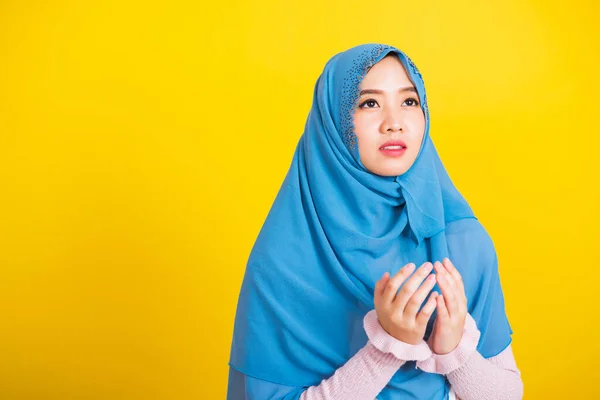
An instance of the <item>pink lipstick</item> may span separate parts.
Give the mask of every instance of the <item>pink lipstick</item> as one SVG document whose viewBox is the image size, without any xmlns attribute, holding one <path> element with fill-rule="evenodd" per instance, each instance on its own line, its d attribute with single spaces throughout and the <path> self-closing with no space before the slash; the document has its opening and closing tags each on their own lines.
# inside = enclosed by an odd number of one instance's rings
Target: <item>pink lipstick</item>
<svg viewBox="0 0 600 400">
<path fill-rule="evenodd" d="M 391 140 L 385 143 L 378 149 L 387 156 L 397 157 L 403 155 L 405 152 L 407 147 L 405 143 L 401 140 Z"/>
</svg>

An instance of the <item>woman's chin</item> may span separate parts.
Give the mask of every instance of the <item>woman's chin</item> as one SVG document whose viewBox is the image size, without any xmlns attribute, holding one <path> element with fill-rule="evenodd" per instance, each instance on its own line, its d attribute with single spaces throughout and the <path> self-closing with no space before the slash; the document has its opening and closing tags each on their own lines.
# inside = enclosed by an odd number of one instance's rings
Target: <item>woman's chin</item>
<svg viewBox="0 0 600 400">
<path fill-rule="evenodd" d="M 371 172 L 380 176 L 384 176 L 388 177 L 392 176 L 396 176 L 404 174 L 408 169 L 404 164 L 402 165 L 396 165 L 387 167 L 383 167 L 379 166 L 376 168 L 370 169 Z"/>
</svg>

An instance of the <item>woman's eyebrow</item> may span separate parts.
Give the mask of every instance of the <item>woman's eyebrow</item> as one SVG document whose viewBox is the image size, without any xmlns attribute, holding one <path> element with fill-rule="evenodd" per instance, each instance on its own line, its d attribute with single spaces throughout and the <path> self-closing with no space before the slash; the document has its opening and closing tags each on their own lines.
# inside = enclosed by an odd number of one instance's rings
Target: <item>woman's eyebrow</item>
<svg viewBox="0 0 600 400">
<path fill-rule="evenodd" d="M 381 94 L 385 93 L 381 90 L 373 89 L 365 89 L 360 92 L 360 96 L 361 96 L 365 94 Z M 398 92 L 402 92 L 409 91 L 416 93 L 418 92 L 414 86 L 410 86 L 408 87 L 404 87 L 399 89 Z"/>
</svg>

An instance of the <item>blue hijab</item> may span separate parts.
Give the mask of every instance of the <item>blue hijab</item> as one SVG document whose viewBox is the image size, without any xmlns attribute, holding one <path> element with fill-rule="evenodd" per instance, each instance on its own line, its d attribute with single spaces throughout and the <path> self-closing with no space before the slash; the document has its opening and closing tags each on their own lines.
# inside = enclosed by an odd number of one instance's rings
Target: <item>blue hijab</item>
<svg viewBox="0 0 600 400">
<path fill-rule="evenodd" d="M 374 284 L 386 271 L 393 275 L 408 262 L 419 264 L 449 257 L 463 276 L 468 302 L 468 310 L 475 320 L 481 333 L 478 351 L 487 358 L 498 354 L 510 344 L 512 331 L 506 315 L 493 242 L 447 174 L 430 137 L 430 121 L 423 79 L 415 65 L 403 52 L 389 45 L 367 44 L 351 48 L 332 57 L 327 63 L 315 86 L 312 107 L 289 169 L 249 256 L 238 301 L 229 365 L 247 376 L 282 385 L 309 387 L 331 375 L 368 342 L 362 323 L 363 316 L 374 307 Z M 416 162 L 401 176 L 382 177 L 369 172 L 361 162 L 352 123 L 362 80 L 370 68 L 389 53 L 395 53 L 403 64 L 418 93 L 425 120 L 425 134 Z M 431 374 L 415 368 L 415 362 L 406 362 L 379 395 L 377 399 L 446 399 L 450 385 L 443 375 Z M 435 313 L 427 328 L 425 339 L 431 334 Z"/>
</svg>

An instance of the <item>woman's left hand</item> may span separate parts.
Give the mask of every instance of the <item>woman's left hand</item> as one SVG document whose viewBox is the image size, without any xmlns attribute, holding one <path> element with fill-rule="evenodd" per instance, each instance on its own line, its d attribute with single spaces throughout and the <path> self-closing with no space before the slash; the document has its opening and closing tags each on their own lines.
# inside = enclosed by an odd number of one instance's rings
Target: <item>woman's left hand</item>
<svg viewBox="0 0 600 400">
<path fill-rule="evenodd" d="M 437 282 L 441 290 L 442 294 L 437 297 L 437 316 L 429 342 L 432 351 L 437 354 L 447 354 L 457 347 L 462 337 L 467 311 L 467 300 L 462 278 L 460 274 L 449 259 L 445 258 L 442 264 L 438 261 L 433 264 L 437 275 Z"/>
</svg>

